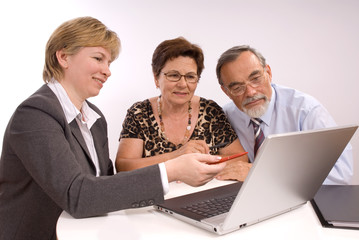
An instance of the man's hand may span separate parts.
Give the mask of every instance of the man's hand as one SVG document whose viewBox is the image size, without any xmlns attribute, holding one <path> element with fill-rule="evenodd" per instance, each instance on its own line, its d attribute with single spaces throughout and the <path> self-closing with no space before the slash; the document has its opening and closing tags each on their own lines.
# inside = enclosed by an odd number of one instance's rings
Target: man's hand
<svg viewBox="0 0 359 240">
<path fill-rule="evenodd" d="M 244 162 L 246 161 L 241 161 L 240 158 L 238 158 L 228 161 L 226 166 L 216 177 L 216 179 L 221 180 L 233 180 L 244 181 L 248 174 L 251 167 L 252 167 L 252 163 Z"/>
</svg>

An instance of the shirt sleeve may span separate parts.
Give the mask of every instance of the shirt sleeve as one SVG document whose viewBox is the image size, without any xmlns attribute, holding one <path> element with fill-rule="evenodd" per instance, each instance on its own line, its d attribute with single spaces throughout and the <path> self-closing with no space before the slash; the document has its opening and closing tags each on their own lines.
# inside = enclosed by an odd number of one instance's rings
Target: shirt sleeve
<svg viewBox="0 0 359 240">
<path fill-rule="evenodd" d="M 161 178 L 163 189 L 164 195 L 166 195 L 169 191 L 169 186 L 167 173 L 166 168 L 164 162 L 163 162 L 159 164 L 160 174 L 161 174 Z"/>
<path fill-rule="evenodd" d="M 324 183 L 329 185 L 338 184 L 350 184 L 353 174 L 353 157 L 352 148 L 351 144 L 348 144 L 329 174 Z M 338 126 L 335 121 L 326 109 L 322 105 L 318 105 L 311 110 L 307 115 L 302 125 L 303 130 L 326 128 Z"/>
</svg>

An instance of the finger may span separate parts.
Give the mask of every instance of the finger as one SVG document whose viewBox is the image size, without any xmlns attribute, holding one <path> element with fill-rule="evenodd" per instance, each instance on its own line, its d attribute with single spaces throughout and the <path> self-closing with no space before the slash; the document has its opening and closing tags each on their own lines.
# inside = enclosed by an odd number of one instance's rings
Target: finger
<svg viewBox="0 0 359 240">
<path fill-rule="evenodd" d="M 245 177 L 240 176 L 233 174 L 223 174 L 225 175 L 220 175 L 216 176 L 216 179 L 219 180 L 231 180 L 244 181 L 245 179 Z"/>
<path fill-rule="evenodd" d="M 222 157 L 217 155 L 203 154 L 196 154 L 196 159 L 201 162 L 206 163 L 214 163 L 218 162 L 221 158 Z"/>
<path fill-rule="evenodd" d="M 207 166 L 207 173 L 210 175 L 214 176 L 216 175 L 225 169 L 226 163 L 220 163 L 218 164 L 212 164 L 210 165 L 206 164 Z"/>
</svg>

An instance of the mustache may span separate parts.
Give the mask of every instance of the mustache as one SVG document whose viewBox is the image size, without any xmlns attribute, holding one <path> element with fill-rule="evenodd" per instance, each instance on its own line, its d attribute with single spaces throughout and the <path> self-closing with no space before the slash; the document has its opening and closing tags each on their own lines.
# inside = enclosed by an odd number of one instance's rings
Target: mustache
<svg viewBox="0 0 359 240">
<path fill-rule="evenodd" d="M 256 96 L 246 98 L 242 103 L 242 107 L 243 107 L 248 104 L 252 102 L 257 100 L 264 99 L 266 101 L 268 100 L 267 96 L 263 94 L 257 94 L 259 95 L 254 95 Z"/>
</svg>

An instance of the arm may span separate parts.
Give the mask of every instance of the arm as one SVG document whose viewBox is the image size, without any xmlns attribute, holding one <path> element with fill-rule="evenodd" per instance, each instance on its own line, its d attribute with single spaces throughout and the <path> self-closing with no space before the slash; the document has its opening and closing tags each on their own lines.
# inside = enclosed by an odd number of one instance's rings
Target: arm
<svg viewBox="0 0 359 240">
<path fill-rule="evenodd" d="M 143 202 L 147 204 L 163 201 L 163 189 L 158 166 L 154 166 L 127 173 L 108 176 L 95 177 L 90 165 L 91 161 L 79 144 L 65 118 L 58 102 L 54 101 L 50 103 L 36 97 L 29 103 L 27 102 L 18 108 L 11 121 L 7 133 L 8 148 L 2 157 L 8 161 L 19 166 L 9 179 L 16 179 L 15 182 L 19 182 L 18 186 L 27 186 L 26 191 L 20 189 L 17 195 L 31 206 L 31 204 L 43 205 L 45 209 L 49 208 L 66 210 L 75 217 L 88 217 L 122 209 L 137 207 L 136 203 Z M 101 134 L 93 137 L 103 141 L 101 145 L 106 148 L 106 131 L 101 131 Z M 103 159 L 110 159 L 107 154 Z M 98 120 L 103 122 L 105 126 L 105 120 Z"/>
<path fill-rule="evenodd" d="M 117 172 L 124 171 L 128 171 L 148 166 L 160 163 L 172 158 L 174 154 L 170 153 L 162 154 L 151 157 L 144 158 L 142 157 L 143 151 L 143 140 L 135 138 L 122 138 L 119 143 L 115 164 Z"/>
<path fill-rule="evenodd" d="M 328 176 L 324 182 L 324 184 L 351 184 L 351 179 L 353 175 L 353 157 L 352 148 L 351 144 L 348 144 L 332 169 Z M 319 104 L 319 105 L 312 109 L 308 114 L 303 122 L 302 126 L 302 130 L 318 129 L 323 128 L 333 127 L 337 125 L 332 117 L 329 113 L 323 106 Z"/>
<path fill-rule="evenodd" d="M 209 152 L 209 148 L 203 140 L 192 140 L 188 142 L 183 146 L 179 149 L 172 152 L 160 154 L 155 156 L 147 157 L 143 158 L 143 145 L 144 143 L 142 139 L 132 138 L 122 138 L 120 141 L 116 158 L 115 164 L 118 172 L 123 171 L 128 171 L 152 165 L 164 162 L 167 160 L 175 158 L 188 153 L 203 153 L 207 154 Z"/>
</svg>

